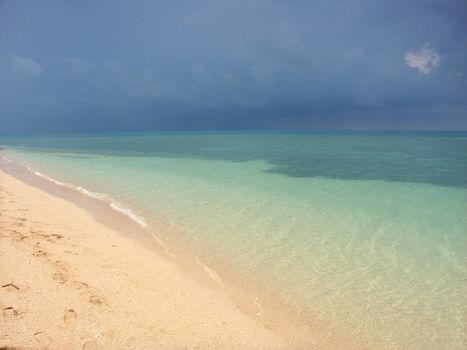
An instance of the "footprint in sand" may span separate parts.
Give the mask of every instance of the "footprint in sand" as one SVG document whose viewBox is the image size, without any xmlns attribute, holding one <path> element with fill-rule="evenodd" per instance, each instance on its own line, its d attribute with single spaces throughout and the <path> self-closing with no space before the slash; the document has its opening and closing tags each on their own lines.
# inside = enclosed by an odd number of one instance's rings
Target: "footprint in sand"
<svg viewBox="0 0 467 350">
<path fill-rule="evenodd" d="M 33 252 L 33 256 L 38 257 L 46 257 L 47 255 L 47 253 L 45 251 L 38 249 Z"/>
<path fill-rule="evenodd" d="M 10 318 L 18 316 L 18 311 L 14 309 L 14 308 L 10 306 L 3 309 L 3 316 L 6 318 Z"/>
<path fill-rule="evenodd" d="M 84 343 L 82 347 L 83 350 L 93 350 L 98 349 L 97 343 L 96 342 L 91 340 Z"/>
<path fill-rule="evenodd" d="M 22 348 L 14 346 L 2 345 L 0 345 L 0 350 L 21 350 Z"/>
<path fill-rule="evenodd" d="M 49 242 L 55 243 L 61 239 L 63 238 L 63 236 L 59 234 L 35 234 L 36 237 L 39 237 L 44 239 Z"/>
<path fill-rule="evenodd" d="M 53 342 L 52 338 L 51 338 L 45 334 L 41 331 L 37 331 L 39 332 L 34 333 L 34 337 L 39 346 L 40 349 L 48 349 L 50 348 L 50 344 Z"/>
<path fill-rule="evenodd" d="M 18 237 L 16 237 L 20 240 L 24 240 L 30 237 L 27 235 L 23 235 L 25 234 L 18 233 Z"/>
<path fill-rule="evenodd" d="M 68 277 L 66 273 L 67 272 L 59 272 L 61 271 L 54 273 L 53 278 L 53 280 L 61 284 L 63 284 L 67 282 L 68 281 Z"/>
<path fill-rule="evenodd" d="M 67 309 L 64 314 L 64 321 L 67 325 L 71 325 L 72 324 L 76 321 L 77 317 L 77 314 L 75 310 L 70 308 L 71 309 Z"/>
<path fill-rule="evenodd" d="M 41 249 L 40 244 L 38 241 L 34 246 L 33 250 L 34 248 L 33 256 L 40 257 L 46 257 L 47 255 L 47 253 L 45 251 Z"/>
<path fill-rule="evenodd" d="M 65 268 L 66 263 L 64 261 L 60 260 L 56 260 L 52 262 L 54 263 L 53 264 L 58 267 L 61 268 Z"/>
<path fill-rule="evenodd" d="M 92 295 L 89 299 L 89 301 L 91 304 L 98 305 L 103 305 L 105 302 L 104 298 L 100 297 L 96 295 Z"/>
<path fill-rule="evenodd" d="M 73 281 L 73 286 L 75 289 L 84 291 L 88 289 L 89 287 L 87 283 L 79 281 Z"/>
<path fill-rule="evenodd" d="M 18 287 L 12 283 L 7 284 L 3 285 L 2 284 L 2 288 L 4 288 L 9 292 L 15 292 L 19 290 L 19 287 Z"/>
</svg>

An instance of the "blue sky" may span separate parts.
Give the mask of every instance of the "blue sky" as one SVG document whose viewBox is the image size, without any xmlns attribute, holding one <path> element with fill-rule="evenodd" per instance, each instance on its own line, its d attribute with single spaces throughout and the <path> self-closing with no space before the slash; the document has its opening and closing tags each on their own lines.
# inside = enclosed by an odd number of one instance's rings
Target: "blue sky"
<svg viewBox="0 0 467 350">
<path fill-rule="evenodd" d="M 442 0 L 380 1 L 376 0 L 306 1 L 253 0 L 222 1 L 28 1 L 0 0 L 0 133 L 96 132 L 101 131 L 247 129 L 378 129 L 467 130 L 467 2 L 463 0 Z"/>
</svg>

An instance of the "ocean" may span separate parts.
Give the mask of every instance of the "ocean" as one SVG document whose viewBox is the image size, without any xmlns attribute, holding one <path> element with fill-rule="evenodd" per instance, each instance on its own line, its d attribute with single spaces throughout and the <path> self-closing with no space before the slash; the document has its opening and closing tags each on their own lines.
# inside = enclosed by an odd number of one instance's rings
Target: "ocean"
<svg viewBox="0 0 467 350">
<path fill-rule="evenodd" d="M 184 247 L 217 283 L 241 284 L 246 280 L 261 310 L 272 295 L 296 315 L 305 313 L 373 349 L 466 349 L 467 309 L 467 133 L 361 132 L 176 132 L 170 133 L 145 133 L 66 135 L 0 138 L 3 156 L 27 166 L 38 175 L 105 201 L 151 231 L 169 247 Z"/>
</svg>

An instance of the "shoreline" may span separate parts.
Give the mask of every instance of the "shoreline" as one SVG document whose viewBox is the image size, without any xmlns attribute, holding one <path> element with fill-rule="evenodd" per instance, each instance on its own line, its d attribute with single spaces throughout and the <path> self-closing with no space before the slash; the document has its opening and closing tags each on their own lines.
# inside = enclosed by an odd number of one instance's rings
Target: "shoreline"
<svg viewBox="0 0 467 350">
<path fill-rule="evenodd" d="M 1 246 L 2 266 L 0 298 L 2 313 L 0 345 L 7 348 L 76 348 L 83 349 L 124 347 L 129 348 L 173 348 L 188 347 L 201 348 L 217 347 L 233 349 L 237 347 L 283 349 L 288 347 L 287 343 L 243 313 L 219 294 L 202 286 L 150 249 L 96 222 L 90 215 L 73 204 L 32 187 L 1 171 L 0 175 L 2 212 Z"/>
<path fill-rule="evenodd" d="M 329 330 L 324 323 L 318 320 L 313 320 L 310 324 L 310 318 L 292 320 L 294 316 L 286 314 L 290 311 L 280 305 L 276 307 L 269 304 L 275 304 L 273 298 L 266 300 L 264 307 L 258 302 L 258 298 L 243 299 L 237 295 L 248 295 L 238 286 L 228 286 L 236 288 L 228 290 L 219 284 L 217 273 L 209 267 L 196 259 L 197 267 L 193 265 L 193 260 L 185 259 L 178 250 L 176 256 L 170 253 L 168 247 L 148 229 L 122 211 L 114 208 L 107 201 L 88 195 L 84 189 L 81 193 L 63 183 L 52 181 L 46 175 L 34 173 L 31 168 L 21 174 L 17 168 L 6 172 L 10 175 L 23 181 L 25 186 L 32 186 L 47 192 L 49 196 L 57 197 L 56 199 L 68 202 L 91 215 L 96 222 L 112 230 L 114 234 L 130 239 L 144 249 L 148 249 L 162 259 L 178 268 L 178 272 L 192 279 L 200 286 L 208 289 L 232 304 L 234 308 L 261 328 L 279 338 L 281 342 L 287 341 L 287 348 L 296 347 L 300 348 L 304 346 L 334 349 L 335 348 L 362 348 L 354 345 L 355 342 L 338 334 L 328 335 L 337 331 Z M 286 322 L 280 322 L 280 316 L 285 316 Z M 267 321 L 263 314 L 266 308 Z M 278 346 L 272 348 L 283 348 L 283 344 Z M 322 337 L 321 333 L 326 333 L 326 337 Z M 255 294 L 249 293 L 250 298 Z M 71 195 L 66 191 L 72 191 Z M 153 237 L 148 235 L 149 231 Z"/>
</svg>

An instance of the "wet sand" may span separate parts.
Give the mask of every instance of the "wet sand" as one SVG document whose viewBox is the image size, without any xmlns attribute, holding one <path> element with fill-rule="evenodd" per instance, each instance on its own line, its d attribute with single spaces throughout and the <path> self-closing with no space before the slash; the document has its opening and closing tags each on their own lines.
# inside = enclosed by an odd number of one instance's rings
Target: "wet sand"
<svg viewBox="0 0 467 350">
<path fill-rule="evenodd" d="M 101 223 L 87 211 L 68 201 L 31 186 L 5 173 L 0 171 L 0 255 L 2 263 L 0 269 L 0 318 L 0 348 L 96 349 L 100 348 L 221 349 L 287 349 L 293 346 L 278 335 L 265 328 L 260 322 L 243 312 L 224 295 L 199 283 L 155 250 Z"/>
</svg>

